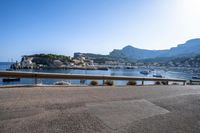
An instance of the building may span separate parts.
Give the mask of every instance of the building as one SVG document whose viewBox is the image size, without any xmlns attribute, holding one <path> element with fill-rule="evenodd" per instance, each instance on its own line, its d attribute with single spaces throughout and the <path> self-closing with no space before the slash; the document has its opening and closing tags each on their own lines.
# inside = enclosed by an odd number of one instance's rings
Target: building
<svg viewBox="0 0 200 133">
<path fill-rule="evenodd" d="M 80 58 L 81 58 L 85 55 L 83 53 L 77 52 L 78 53 L 74 53 L 74 58 L 77 58 L 75 59 Z"/>
</svg>

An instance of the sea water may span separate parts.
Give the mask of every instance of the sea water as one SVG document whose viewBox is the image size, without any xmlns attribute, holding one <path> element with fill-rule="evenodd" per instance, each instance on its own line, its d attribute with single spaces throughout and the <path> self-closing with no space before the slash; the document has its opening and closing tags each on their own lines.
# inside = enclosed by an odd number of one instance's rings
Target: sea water
<svg viewBox="0 0 200 133">
<path fill-rule="evenodd" d="M 140 73 L 141 71 L 145 70 L 149 70 L 149 68 L 143 67 L 137 67 L 139 68 L 129 69 L 119 69 L 99 70 L 87 70 L 67 69 L 51 69 L 31 70 L 21 70 L 19 71 L 38 72 L 56 73 L 75 74 L 80 74 L 97 75 L 101 75 L 120 76 L 129 76 L 148 77 L 152 77 L 154 73 L 155 74 L 160 74 L 166 78 L 171 78 L 186 79 L 190 79 L 193 77 L 191 76 L 196 76 L 199 71 L 198 69 L 194 71 L 193 69 L 184 68 L 163 68 L 155 67 L 150 69 L 154 69 L 147 75 L 144 75 Z M 37 79 L 37 83 L 46 84 L 53 84 L 57 82 L 62 81 L 68 82 L 72 84 L 80 84 L 80 80 L 73 80 L 53 79 Z M 21 80 L 16 82 L 2 82 L 2 78 L 0 76 L 0 85 L 19 84 L 33 84 L 35 83 L 35 79 L 25 78 L 21 78 Z M 0 70 L 3 71 L 10 68 L 10 65 L 13 63 L 4 62 L 0 62 Z M 124 85 L 128 82 L 126 81 L 114 81 L 114 84 L 119 85 Z M 84 84 L 88 84 L 92 81 L 90 80 L 85 80 Z M 150 81 L 146 81 L 145 84 L 152 84 L 155 82 Z M 100 80 L 98 82 L 99 84 L 103 84 L 101 83 L 104 81 Z M 140 84 L 142 83 L 138 81 L 137 83 Z"/>
</svg>

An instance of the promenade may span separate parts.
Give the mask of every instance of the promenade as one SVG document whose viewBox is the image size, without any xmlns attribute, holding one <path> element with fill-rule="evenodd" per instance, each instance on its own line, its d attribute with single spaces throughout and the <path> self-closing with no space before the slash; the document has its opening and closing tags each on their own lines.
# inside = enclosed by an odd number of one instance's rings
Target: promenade
<svg viewBox="0 0 200 133">
<path fill-rule="evenodd" d="M 157 86 L 115 86 L 105 87 L 107 86 L 87 87 L 44 87 L 40 86 L 36 87 L 16 87 L 0 88 L 0 133 L 80 133 L 78 132 L 85 133 L 138 133 L 200 133 L 200 86 L 190 85 L 173 85 L 161 86 Z"/>
</svg>

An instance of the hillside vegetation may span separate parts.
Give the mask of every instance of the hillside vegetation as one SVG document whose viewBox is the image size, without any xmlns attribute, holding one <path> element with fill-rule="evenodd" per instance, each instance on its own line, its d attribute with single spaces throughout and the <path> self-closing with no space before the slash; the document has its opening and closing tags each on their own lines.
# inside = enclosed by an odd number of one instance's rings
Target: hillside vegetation
<svg viewBox="0 0 200 133">
<path fill-rule="evenodd" d="M 23 57 L 28 57 L 41 58 L 45 58 L 51 60 L 60 60 L 66 62 L 66 61 L 70 62 L 71 61 L 69 56 L 62 55 L 52 54 L 35 54 L 33 55 L 26 55 Z"/>
</svg>

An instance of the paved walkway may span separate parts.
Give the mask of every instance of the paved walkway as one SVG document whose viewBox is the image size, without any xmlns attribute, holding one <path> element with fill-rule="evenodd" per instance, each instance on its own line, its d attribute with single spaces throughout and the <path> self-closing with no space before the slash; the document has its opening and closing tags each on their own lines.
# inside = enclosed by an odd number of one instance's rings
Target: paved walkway
<svg viewBox="0 0 200 133">
<path fill-rule="evenodd" d="M 128 133 L 126 132 L 135 133 L 200 133 L 200 86 L 170 86 L 141 86 L 107 87 L 26 87 L 0 88 L 0 133 L 78 133 L 76 132 L 92 133 L 96 132 L 103 133 L 108 133 L 112 132 L 117 133 Z"/>
</svg>

